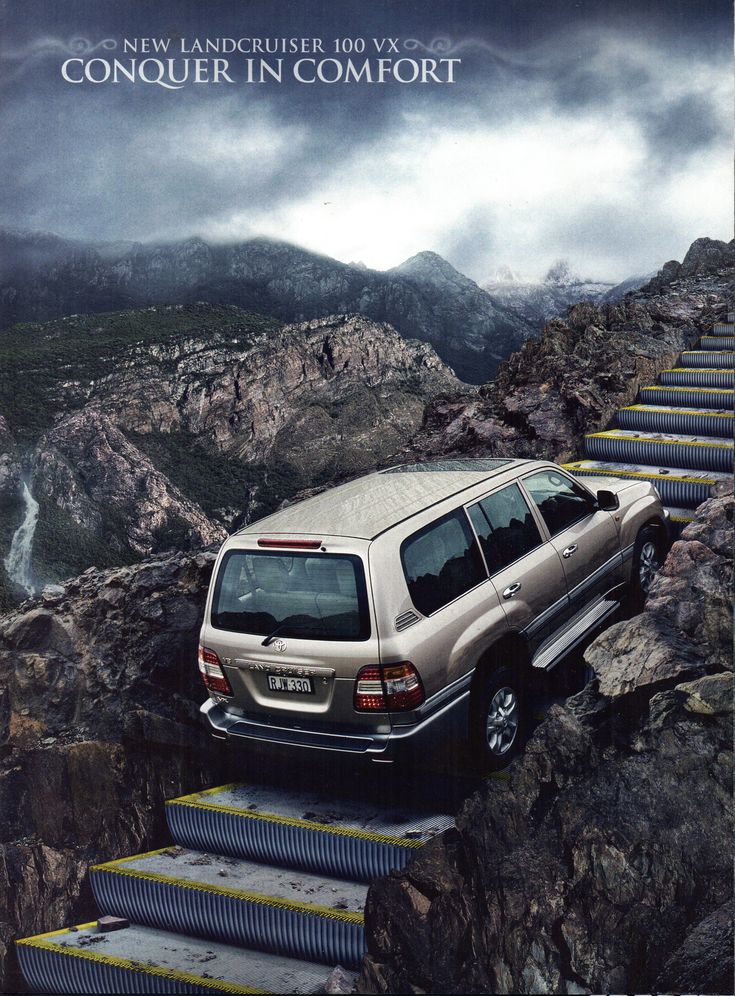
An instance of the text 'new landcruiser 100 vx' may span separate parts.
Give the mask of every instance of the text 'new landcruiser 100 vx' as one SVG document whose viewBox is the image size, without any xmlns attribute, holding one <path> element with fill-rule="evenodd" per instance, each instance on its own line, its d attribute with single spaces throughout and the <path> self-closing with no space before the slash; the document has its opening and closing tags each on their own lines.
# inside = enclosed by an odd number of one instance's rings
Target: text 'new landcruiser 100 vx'
<svg viewBox="0 0 735 996">
<path fill-rule="evenodd" d="M 655 488 L 647 482 L 596 478 L 596 493 L 552 463 L 525 460 L 470 459 L 406 465 L 374 473 L 288 507 L 237 532 L 223 544 L 216 563 L 201 632 L 198 667 L 211 696 L 202 708 L 214 736 L 362 755 L 377 760 L 391 760 L 407 746 L 434 743 L 439 735 L 469 735 L 478 759 L 491 768 L 505 766 L 522 743 L 526 694 L 535 676 L 554 667 L 618 608 L 627 591 L 645 592 L 666 548 L 666 517 Z"/>
</svg>

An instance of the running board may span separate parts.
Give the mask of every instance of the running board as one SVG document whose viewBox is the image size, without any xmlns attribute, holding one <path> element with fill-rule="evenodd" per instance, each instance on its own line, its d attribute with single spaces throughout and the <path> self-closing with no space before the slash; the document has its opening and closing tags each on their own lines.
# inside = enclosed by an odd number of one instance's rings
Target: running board
<svg viewBox="0 0 735 996">
<path fill-rule="evenodd" d="M 557 664 L 573 649 L 586 638 L 589 632 L 620 608 L 620 602 L 608 598 L 591 607 L 572 625 L 547 646 L 541 648 L 534 657 L 532 661 L 532 667 L 549 671 Z"/>
</svg>

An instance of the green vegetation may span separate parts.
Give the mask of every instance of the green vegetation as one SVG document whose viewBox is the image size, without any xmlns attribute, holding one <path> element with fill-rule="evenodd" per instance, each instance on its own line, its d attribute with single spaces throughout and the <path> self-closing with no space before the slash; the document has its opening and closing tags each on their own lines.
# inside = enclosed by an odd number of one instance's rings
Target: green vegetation
<svg viewBox="0 0 735 996">
<path fill-rule="evenodd" d="M 16 325 L 0 334 L 0 407 L 17 439 L 28 442 L 37 439 L 52 423 L 54 415 L 81 407 L 86 400 L 90 383 L 112 372 L 124 353 L 136 345 L 146 346 L 183 339 L 194 334 L 216 337 L 225 345 L 236 341 L 244 348 L 260 334 L 272 332 L 281 325 L 275 319 L 247 312 L 235 307 L 198 304 L 158 306 L 140 310 L 72 316 L 47 323 Z"/>
<path fill-rule="evenodd" d="M 208 516 L 220 519 L 222 509 L 233 508 L 241 511 L 255 498 L 257 515 L 263 515 L 275 509 L 280 502 L 313 483 L 291 465 L 285 464 L 279 467 L 266 466 L 262 464 L 244 464 L 237 459 L 212 449 L 205 449 L 194 434 L 186 431 L 168 433 L 126 433 L 133 444 L 148 455 L 154 464 L 189 498 L 200 505 Z"/>
<path fill-rule="evenodd" d="M 36 496 L 39 504 L 39 516 L 34 538 L 31 561 L 34 576 L 43 579 L 44 583 L 56 582 L 79 574 L 92 565 L 101 568 L 124 565 L 140 558 L 120 541 L 121 530 L 114 518 L 114 509 L 108 506 L 106 512 L 103 535 L 99 535 L 76 522 L 71 516 L 43 494 Z"/>
</svg>

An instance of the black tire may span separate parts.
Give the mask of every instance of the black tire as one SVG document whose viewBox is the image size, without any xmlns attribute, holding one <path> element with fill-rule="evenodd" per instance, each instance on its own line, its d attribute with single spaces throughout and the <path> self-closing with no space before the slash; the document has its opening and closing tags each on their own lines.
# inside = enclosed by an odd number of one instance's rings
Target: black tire
<svg viewBox="0 0 735 996">
<path fill-rule="evenodd" d="M 648 526 L 640 530 L 636 538 L 633 554 L 629 592 L 630 609 L 634 612 L 640 612 L 644 606 L 647 595 L 654 577 L 663 564 L 666 553 L 666 545 L 660 529 Z"/>
<path fill-rule="evenodd" d="M 511 664 L 502 664 L 478 674 L 470 718 L 470 741 L 473 757 L 482 771 L 498 771 L 506 768 L 524 747 L 527 727 L 527 703 L 521 667 Z M 494 729 L 490 729 L 494 718 L 495 722 Z"/>
</svg>

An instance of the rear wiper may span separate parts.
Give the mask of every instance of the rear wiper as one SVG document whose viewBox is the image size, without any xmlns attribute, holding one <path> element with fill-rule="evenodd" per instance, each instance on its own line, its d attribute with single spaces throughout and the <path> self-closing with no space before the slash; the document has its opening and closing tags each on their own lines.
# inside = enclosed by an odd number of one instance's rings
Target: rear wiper
<svg viewBox="0 0 735 996">
<path fill-rule="evenodd" d="M 267 647 L 274 640 L 276 636 L 280 634 L 287 625 L 287 621 L 282 621 L 270 634 L 266 636 L 264 640 L 262 641 L 261 646 Z"/>
<path fill-rule="evenodd" d="M 298 628 L 303 632 L 315 632 L 328 633 L 328 630 L 323 621 L 319 620 L 311 620 L 309 623 L 303 624 Z M 284 629 L 294 625 L 290 620 L 284 620 L 262 641 L 261 646 L 268 646 Z M 298 633 L 290 634 L 298 639 Z"/>
</svg>

